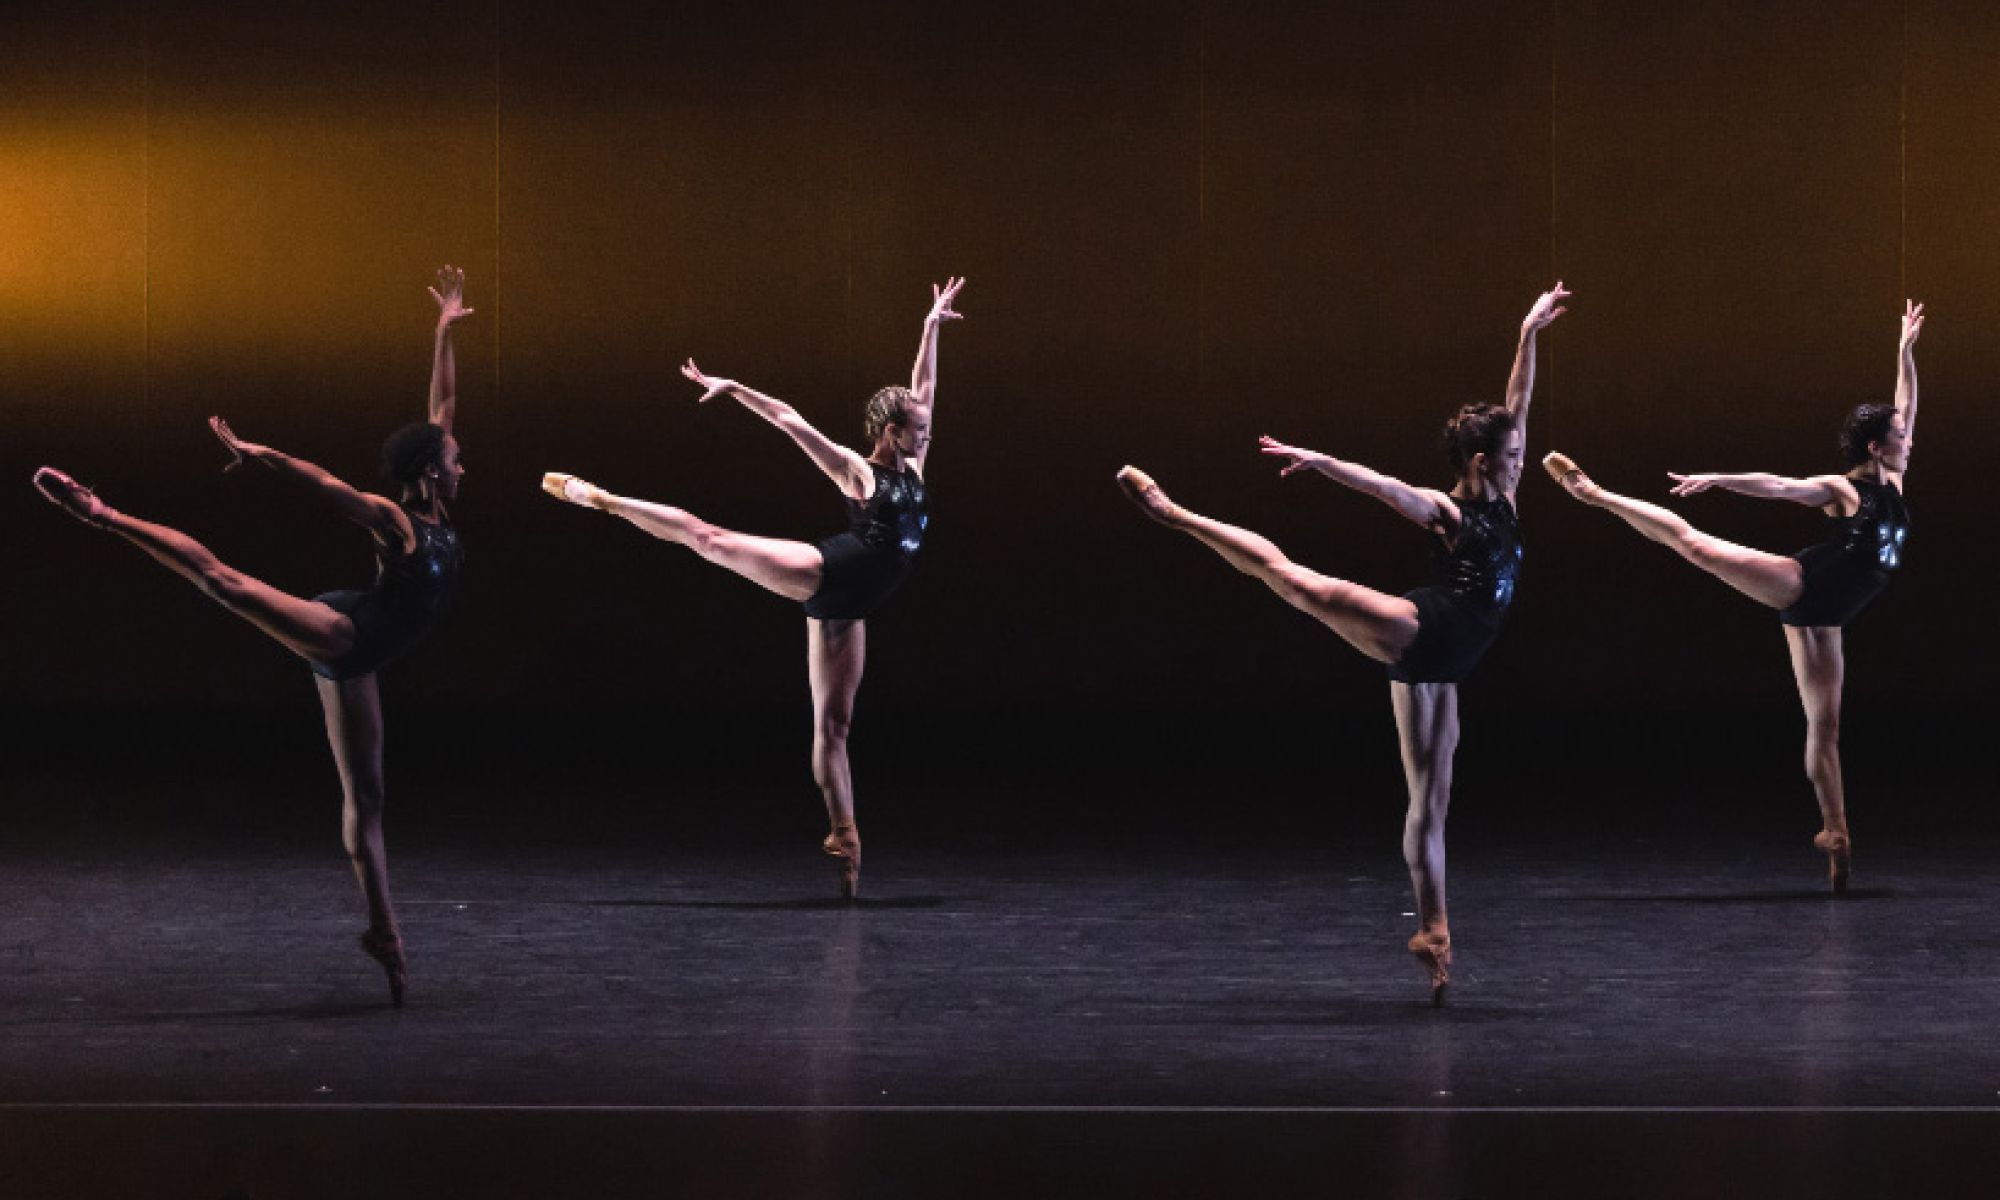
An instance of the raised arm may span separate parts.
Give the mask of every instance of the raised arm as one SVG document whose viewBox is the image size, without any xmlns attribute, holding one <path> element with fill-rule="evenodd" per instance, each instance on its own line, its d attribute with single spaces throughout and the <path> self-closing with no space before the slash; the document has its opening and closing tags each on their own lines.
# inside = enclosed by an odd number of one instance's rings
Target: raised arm
<svg viewBox="0 0 2000 1200">
<path fill-rule="evenodd" d="M 1687 475 L 1669 472 L 1669 477 L 1676 481 L 1671 493 L 1676 496 L 1689 496 L 1714 488 L 1755 497 L 1789 501 L 1812 507 L 1838 506 L 1850 513 L 1860 502 L 1850 481 L 1841 475 L 1827 475 L 1804 478 L 1793 478 L 1764 473 L 1743 473 L 1731 474 L 1709 473 Z"/>
<path fill-rule="evenodd" d="M 1918 393 L 1914 346 L 1919 336 L 1924 317 L 1923 305 L 1906 300 L 1906 308 L 1902 318 L 1899 345 L 1899 360 L 1895 407 L 1902 417 L 1906 444 L 1912 441 L 1917 410 Z"/>
<path fill-rule="evenodd" d="M 1560 302 L 1572 295 L 1559 280 L 1554 289 L 1539 296 L 1522 323 L 1515 361 L 1508 381 L 1505 406 L 1515 424 L 1525 437 L 1535 378 L 1538 332 L 1567 311 Z"/>
<path fill-rule="evenodd" d="M 368 530 L 382 542 L 399 547 L 409 546 L 414 536 L 407 517 L 398 505 L 384 497 L 360 491 L 313 463 L 286 454 L 271 447 L 238 438 L 220 416 L 210 417 L 209 426 L 232 456 L 232 461 L 223 469 L 232 470 L 247 460 L 257 462 L 305 485 L 343 516 Z"/>
<path fill-rule="evenodd" d="M 727 394 L 790 436 L 848 498 L 865 501 L 874 489 L 874 477 L 866 459 L 859 454 L 826 438 L 788 404 L 731 380 L 703 374 L 691 358 L 682 366 L 682 374 L 705 390 L 699 401 L 704 403 L 717 396 Z"/>
<path fill-rule="evenodd" d="M 934 438 L 938 335 L 942 322 L 963 319 L 953 308 L 954 299 L 966 282 L 963 277 L 951 277 L 943 287 L 933 284 L 933 305 L 924 320 L 919 349 L 912 374 L 911 391 L 920 406 L 927 410 Z M 911 464 L 921 477 L 930 443 L 927 439 L 918 454 L 911 457 Z"/>
<path fill-rule="evenodd" d="M 933 403 L 936 383 L 938 334 L 940 325 L 945 321 L 963 319 L 952 307 L 954 299 L 966 281 L 961 277 L 952 277 L 944 286 L 933 285 L 933 305 L 924 320 L 919 348 L 912 375 L 911 390 L 921 404 L 928 406 Z"/>
<path fill-rule="evenodd" d="M 427 289 L 439 305 L 439 316 L 435 332 L 434 357 L 428 404 L 428 420 L 450 433 L 454 421 L 457 396 L 453 328 L 457 322 L 475 311 L 463 304 L 464 271 L 447 265 L 438 271 L 436 286 Z"/>
<path fill-rule="evenodd" d="M 1287 460 L 1280 477 L 1306 470 L 1318 472 L 1344 485 L 1383 501 L 1411 522 L 1430 529 L 1447 530 L 1457 527 L 1459 510 L 1445 493 L 1433 489 L 1419 488 L 1361 465 L 1345 462 L 1328 455 L 1278 442 L 1267 435 L 1259 438 L 1260 449 L 1265 454 Z"/>
</svg>

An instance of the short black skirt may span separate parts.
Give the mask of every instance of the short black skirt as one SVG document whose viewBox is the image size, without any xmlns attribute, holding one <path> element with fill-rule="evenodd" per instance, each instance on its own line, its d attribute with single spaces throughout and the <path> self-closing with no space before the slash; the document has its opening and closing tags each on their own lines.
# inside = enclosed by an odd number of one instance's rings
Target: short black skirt
<svg viewBox="0 0 2000 1200">
<path fill-rule="evenodd" d="M 1798 602 L 1780 612 L 1779 619 L 1784 625 L 1807 627 L 1843 627 L 1856 618 L 1887 586 L 1891 573 L 1855 561 L 1837 547 L 1819 544 L 1792 556 L 1801 564 L 1804 589 Z"/>
<path fill-rule="evenodd" d="M 314 599 L 349 617 L 355 628 L 355 641 L 345 653 L 332 660 L 308 660 L 314 673 L 330 680 L 341 681 L 373 673 L 422 645 L 433 631 L 429 621 L 420 616 L 406 617 L 391 609 L 375 591 L 341 590 L 318 595 Z"/>
<path fill-rule="evenodd" d="M 842 532 L 816 544 L 823 557 L 823 573 L 820 587 L 803 605 L 808 616 L 820 619 L 864 619 L 891 596 L 910 574 L 911 559 L 894 546 L 871 546 L 851 532 Z"/>
<path fill-rule="evenodd" d="M 1403 596 L 1417 606 L 1418 634 L 1401 658 L 1388 668 L 1389 679 L 1407 683 L 1462 682 L 1496 639 L 1500 628 L 1460 600 L 1445 586 L 1430 586 L 1414 590 Z"/>
</svg>

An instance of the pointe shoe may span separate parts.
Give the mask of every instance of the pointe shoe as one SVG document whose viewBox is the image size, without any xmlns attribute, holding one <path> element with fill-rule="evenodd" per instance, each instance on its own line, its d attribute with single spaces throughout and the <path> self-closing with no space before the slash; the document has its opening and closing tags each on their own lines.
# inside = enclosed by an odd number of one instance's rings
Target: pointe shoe
<svg viewBox="0 0 2000 1200">
<path fill-rule="evenodd" d="M 1851 838 L 1847 833 L 1824 830 L 1813 837 L 1814 848 L 1828 855 L 1828 877 L 1834 896 L 1846 895 L 1851 869 Z"/>
<path fill-rule="evenodd" d="M 1591 493 L 1595 492 L 1596 486 L 1567 455 L 1557 452 L 1551 452 L 1543 458 L 1543 465 L 1554 481 L 1573 497 L 1589 503 Z"/>
<path fill-rule="evenodd" d="M 63 472 L 51 467 L 43 466 L 32 477 L 32 484 L 46 499 L 85 524 L 98 528 L 104 528 L 113 510 L 88 487 L 79 483 Z"/>
<path fill-rule="evenodd" d="M 403 1007 L 407 975 L 407 962 L 400 934 L 370 928 L 360 936 L 360 947 L 384 968 L 388 981 L 393 1007 Z"/>
<path fill-rule="evenodd" d="M 544 491 L 557 499 L 581 506 L 603 509 L 603 490 L 575 476 L 557 472 L 544 473 L 541 485 Z"/>
<path fill-rule="evenodd" d="M 1433 1006 L 1444 1006 L 1447 987 L 1450 981 L 1451 939 L 1447 930 L 1420 930 L 1408 941 L 1408 949 L 1427 973 L 1431 984 Z"/>
<path fill-rule="evenodd" d="M 1116 481 L 1127 496 L 1153 519 L 1164 522 L 1168 521 L 1176 510 L 1152 478 L 1143 471 L 1127 464 L 1116 473 Z"/>
<path fill-rule="evenodd" d="M 849 825 L 835 825 L 832 832 L 822 841 L 823 852 L 837 860 L 835 867 L 842 898 L 851 902 L 857 897 L 861 857 L 861 844 L 855 826 Z"/>
</svg>

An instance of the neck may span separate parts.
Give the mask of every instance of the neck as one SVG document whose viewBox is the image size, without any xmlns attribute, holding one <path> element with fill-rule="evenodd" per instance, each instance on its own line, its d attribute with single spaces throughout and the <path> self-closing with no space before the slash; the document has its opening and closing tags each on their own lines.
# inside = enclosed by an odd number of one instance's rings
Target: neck
<svg viewBox="0 0 2000 1200">
<path fill-rule="evenodd" d="M 1848 473 L 1850 478 L 1859 479 L 1865 479 L 1878 483 L 1884 482 L 1888 471 L 1882 460 L 1874 459 L 1869 462 L 1856 467 Z"/>
<path fill-rule="evenodd" d="M 1461 478 L 1451 494 L 1457 498 L 1481 501 L 1489 500 L 1498 492 L 1483 475 L 1472 474 Z"/>
</svg>

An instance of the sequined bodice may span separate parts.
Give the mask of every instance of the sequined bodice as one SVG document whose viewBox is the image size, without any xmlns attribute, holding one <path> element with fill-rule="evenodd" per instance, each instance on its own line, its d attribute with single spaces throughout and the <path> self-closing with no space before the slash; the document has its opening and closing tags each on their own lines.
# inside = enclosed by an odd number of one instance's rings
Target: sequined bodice
<svg viewBox="0 0 2000 1200">
<path fill-rule="evenodd" d="M 922 479 L 911 469 L 896 471 L 871 461 L 875 482 L 874 491 L 866 502 L 847 501 L 851 532 L 868 546 L 879 548 L 893 548 L 906 557 L 914 556 L 921 547 L 928 522 L 928 494 Z"/>
<path fill-rule="evenodd" d="M 1513 505 L 1504 498 L 1487 501 L 1453 498 L 1462 520 L 1454 538 L 1438 550 L 1437 561 L 1442 584 L 1457 598 L 1497 623 L 1512 604 L 1524 550 Z"/>
<path fill-rule="evenodd" d="M 441 619 L 454 605 L 459 585 L 463 554 L 455 529 L 447 521 L 427 522 L 405 508 L 417 543 L 409 553 L 392 556 L 388 550 L 378 550 L 378 574 L 373 588 L 383 604 L 395 613 L 434 622 Z"/>
<path fill-rule="evenodd" d="M 1894 572 L 1901 566 L 1905 543 L 1910 530 L 1910 517 L 1900 491 L 1890 484 L 1855 477 L 1849 480 L 1855 487 L 1861 503 L 1851 516 L 1830 518 L 1826 544 L 1837 548 L 1841 557 L 1855 566 L 1883 572 Z"/>
</svg>

